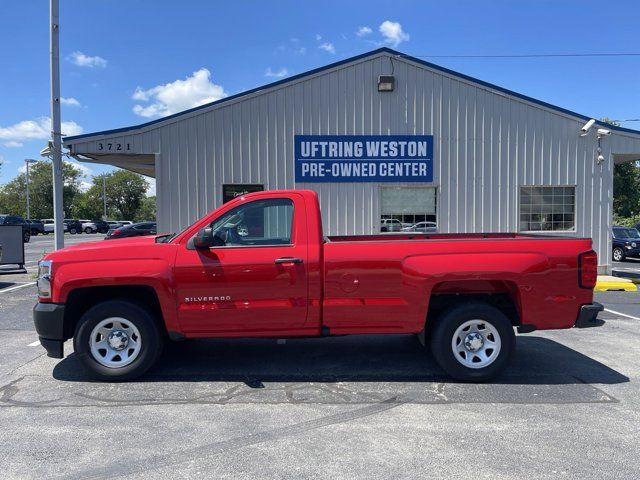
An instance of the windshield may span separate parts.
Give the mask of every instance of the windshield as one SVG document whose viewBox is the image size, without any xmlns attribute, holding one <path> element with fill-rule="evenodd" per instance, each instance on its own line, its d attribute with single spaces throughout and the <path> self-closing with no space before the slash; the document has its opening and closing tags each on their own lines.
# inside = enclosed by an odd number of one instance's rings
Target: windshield
<svg viewBox="0 0 640 480">
<path fill-rule="evenodd" d="M 615 228 L 617 229 L 613 229 L 614 237 L 617 238 L 640 238 L 640 234 L 637 229 L 633 228 Z"/>
</svg>

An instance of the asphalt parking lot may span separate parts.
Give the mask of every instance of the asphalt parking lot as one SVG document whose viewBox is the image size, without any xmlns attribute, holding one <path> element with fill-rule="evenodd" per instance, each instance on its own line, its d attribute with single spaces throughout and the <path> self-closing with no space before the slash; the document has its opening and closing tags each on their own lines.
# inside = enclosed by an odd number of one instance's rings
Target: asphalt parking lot
<svg viewBox="0 0 640 480">
<path fill-rule="evenodd" d="M 125 384 L 94 383 L 87 378 L 67 343 L 65 360 L 48 359 L 38 343 L 30 315 L 35 299 L 32 263 L 26 276 L 0 278 L 0 459 L 4 478 L 352 478 L 638 478 L 640 415 L 640 293 L 606 292 L 595 296 L 608 309 L 601 316 L 607 324 L 596 329 L 537 332 L 519 337 L 516 359 L 499 381 L 478 385 L 457 383 L 446 378 L 413 336 L 370 336 L 278 341 L 249 339 L 190 341 L 169 345 L 157 367 L 141 381 Z M 36 237 L 27 248 L 28 262 L 34 262 L 52 244 L 52 237 Z M 68 243 L 98 239 L 103 236 L 67 236 Z"/>
</svg>

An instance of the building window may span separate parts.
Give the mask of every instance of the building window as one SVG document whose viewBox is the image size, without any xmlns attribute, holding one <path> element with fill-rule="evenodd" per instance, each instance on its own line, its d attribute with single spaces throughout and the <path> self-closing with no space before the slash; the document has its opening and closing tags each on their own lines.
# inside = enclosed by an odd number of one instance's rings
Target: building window
<svg viewBox="0 0 640 480">
<path fill-rule="evenodd" d="M 575 186 L 522 186 L 520 190 L 520 231 L 575 231 Z"/>
<path fill-rule="evenodd" d="M 239 196 L 254 192 L 262 191 L 264 190 L 264 186 L 260 184 L 223 184 L 223 203 L 226 203 L 231 200 Z"/>
<path fill-rule="evenodd" d="M 381 203 L 380 232 L 397 232 L 401 231 L 425 233 L 433 233 L 437 232 L 436 205 L 436 187 L 381 187 Z"/>
</svg>

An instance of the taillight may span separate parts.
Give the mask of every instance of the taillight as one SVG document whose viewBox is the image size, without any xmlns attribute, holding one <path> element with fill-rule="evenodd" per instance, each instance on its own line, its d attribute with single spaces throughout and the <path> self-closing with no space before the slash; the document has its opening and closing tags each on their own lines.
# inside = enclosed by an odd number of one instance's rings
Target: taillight
<svg viewBox="0 0 640 480">
<path fill-rule="evenodd" d="M 121 231 L 117 229 L 113 231 L 112 235 L 118 235 L 122 232 Z"/>
<path fill-rule="evenodd" d="M 598 265 L 596 252 L 590 251 L 579 255 L 578 259 L 579 279 L 579 287 L 584 288 L 592 289 L 595 287 L 597 280 L 597 269 Z"/>
</svg>

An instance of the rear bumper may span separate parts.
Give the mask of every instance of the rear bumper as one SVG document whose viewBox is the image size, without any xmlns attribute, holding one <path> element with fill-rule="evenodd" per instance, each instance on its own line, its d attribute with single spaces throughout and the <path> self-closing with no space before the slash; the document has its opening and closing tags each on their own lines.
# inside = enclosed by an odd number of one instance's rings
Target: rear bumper
<svg viewBox="0 0 640 480">
<path fill-rule="evenodd" d="M 37 303 L 33 310 L 33 315 L 35 327 L 40 338 L 40 342 L 47 352 L 48 356 L 54 358 L 63 358 L 63 344 L 66 339 L 64 333 L 64 318 L 65 304 L 43 303 Z"/>
<path fill-rule="evenodd" d="M 574 326 L 577 328 L 585 328 L 598 327 L 604 325 L 605 321 L 597 318 L 598 313 L 604 310 L 604 306 L 597 302 L 591 304 L 583 305 L 580 309 L 578 317 Z"/>
</svg>

